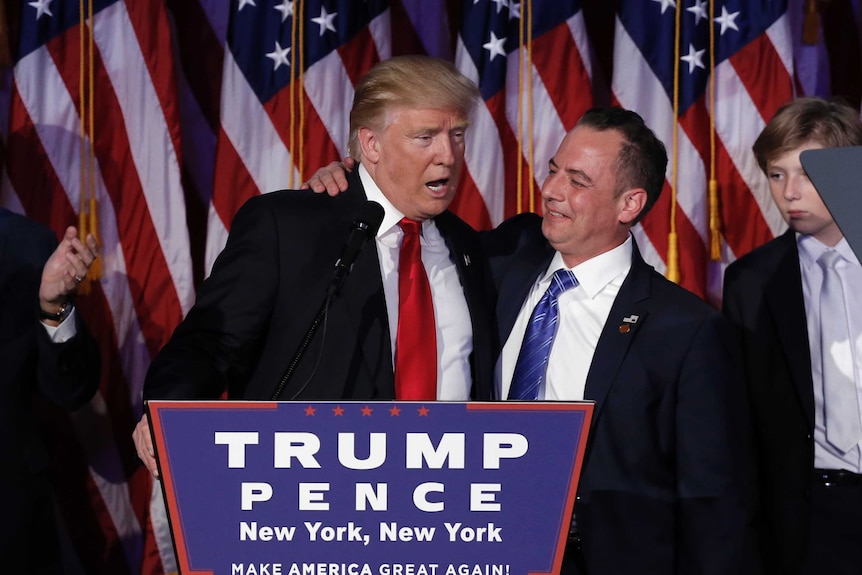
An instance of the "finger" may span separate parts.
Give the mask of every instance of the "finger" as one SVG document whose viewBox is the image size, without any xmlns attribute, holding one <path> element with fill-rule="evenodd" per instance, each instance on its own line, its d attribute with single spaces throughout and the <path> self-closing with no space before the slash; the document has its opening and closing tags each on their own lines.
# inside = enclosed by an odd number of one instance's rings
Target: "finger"
<svg viewBox="0 0 862 575">
<path fill-rule="evenodd" d="M 95 253 L 91 250 L 90 246 L 84 243 L 80 239 L 76 238 L 71 241 L 72 251 L 80 258 L 87 267 L 92 264 L 96 257 Z"/>
<path fill-rule="evenodd" d="M 94 257 L 98 257 L 100 252 L 98 240 L 91 234 L 87 234 L 86 241 L 87 245 L 94 256 Z"/>
<path fill-rule="evenodd" d="M 77 230 L 75 226 L 68 226 L 65 231 L 63 240 L 71 242 L 77 238 Z"/>
<path fill-rule="evenodd" d="M 351 172 L 355 168 L 357 163 L 355 159 L 350 156 L 346 156 L 342 162 L 343 167 L 346 171 Z"/>
</svg>

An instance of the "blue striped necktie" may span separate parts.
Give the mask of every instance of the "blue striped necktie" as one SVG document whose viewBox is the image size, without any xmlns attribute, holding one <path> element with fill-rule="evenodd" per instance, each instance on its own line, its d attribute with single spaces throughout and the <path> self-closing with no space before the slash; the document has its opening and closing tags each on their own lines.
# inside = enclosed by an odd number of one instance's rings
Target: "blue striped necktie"
<svg viewBox="0 0 862 575">
<path fill-rule="evenodd" d="M 546 375 L 548 359 L 555 335 L 559 317 L 558 308 L 558 297 L 564 292 L 577 286 L 578 282 L 572 270 L 562 269 L 555 272 L 551 279 L 550 285 L 534 309 L 529 322 L 516 364 L 508 398 L 514 400 L 537 400 L 540 386 Z"/>
</svg>

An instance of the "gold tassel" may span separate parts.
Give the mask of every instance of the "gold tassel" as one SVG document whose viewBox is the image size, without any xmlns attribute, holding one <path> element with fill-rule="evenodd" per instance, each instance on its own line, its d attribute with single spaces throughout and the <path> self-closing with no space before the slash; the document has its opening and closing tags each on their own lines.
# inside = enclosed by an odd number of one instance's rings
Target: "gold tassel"
<svg viewBox="0 0 862 575">
<path fill-rule="evenodd" d="M 89 218 L 90 232 L 96 240 L 97 244 L 101 244 L 99 229 L 98 206 L 98 202 L 95 196 L 91 196 L 89 202 Z M 103 276 L 101 256 L 98 256 L 92 263 L 88 271 L 87 279 L 91 281 L 99 281 Z M 86 241 L 86 236 L 82 236 L 82 241 Z"/>
<path fill-rule="evenodd" d="M 667 258 L 668 262 L 667 275 L 666 277 L 671 281 L 678 284 L 680 280 L 679 258 L 678 247 L 678 240 L 676 232 L 670 232 L 668 236 L 668 254 Z"/>
<path fill-rule="evenodd" d="M 714 178 L 709 180 L 709 215 L 710 237 L 710 256 L 713 261 L 721 261 L 721 221 L 719 207 L 718 182 Z"/>
<path fill-rule="evenodd" d="M 806 0 L 804 8 L 805 14 L 803 22 L 802 37 L 803 43 L 809 45 L 816 45 L 819 37 L 819 16 L 817 8 L 817 0 Z"/>
</svg>

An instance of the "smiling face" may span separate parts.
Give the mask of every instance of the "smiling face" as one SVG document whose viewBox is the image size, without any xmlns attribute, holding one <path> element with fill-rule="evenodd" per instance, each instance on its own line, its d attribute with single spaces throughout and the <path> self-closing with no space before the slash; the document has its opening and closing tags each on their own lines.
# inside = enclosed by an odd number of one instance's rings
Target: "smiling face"
<svg viewBox="0 0 862 575">
<path fill-rule="evenodd" d="M 549 164 L 549 173 L 542 186 L 543 223 L 542 228 L 544 235 L 555 249 L 560 252 L 567 266 L 571 267 L 623 244 L 630 228 L 646 201 L 646 192 L 641 188 L 621 190 L 615 176 L 618 156 L 623 140 L 621 132 L 611 129 L 600 131 L 584 126 L 578 126 L 566 136 Z"/>
<path fill-rule="evenodd" d="M 825 245 L 833 246 L 841 240 L 842 234 L 802 166 L 799 157 L 803 150 L 823 148 L 819 143 L 809 142 L 775 157 L 766 163 L 766 172 L 772 197 L 783 218 L 793 230 L 799 233 L 812 236 Z"/>
<path fill-rule="evenodd" d="M 465 136 L 467 120 L 461 112 L 451 109 L 417 108 L 398 107 L 387 111 L 382 129 L 362 128 L 358 132 L 363 164 L 388 200 L 408 218 L 420 221 L 434 217 L 447 209 L 455 194 L 464 160 Z"/>
</svg>

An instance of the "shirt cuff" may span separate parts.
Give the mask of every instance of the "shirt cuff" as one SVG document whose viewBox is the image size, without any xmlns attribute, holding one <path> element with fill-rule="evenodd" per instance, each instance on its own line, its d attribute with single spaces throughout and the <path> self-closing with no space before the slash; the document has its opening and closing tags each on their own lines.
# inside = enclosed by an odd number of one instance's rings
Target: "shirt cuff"
<svg viewBox="0 0 862 575">
<path fill-rule="evenodd" d="M 49 337 L 53 343 L 65 343 L 74 337 L 77 333 L 76 326 L 75 317 L 77 309 L 73 308 L 66 319 L 57 326 L 51 326 L 41 322 L 47 332 Z"/>
</svg>

